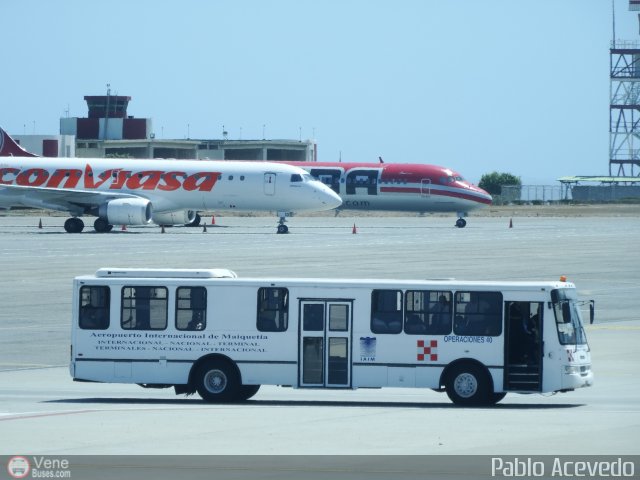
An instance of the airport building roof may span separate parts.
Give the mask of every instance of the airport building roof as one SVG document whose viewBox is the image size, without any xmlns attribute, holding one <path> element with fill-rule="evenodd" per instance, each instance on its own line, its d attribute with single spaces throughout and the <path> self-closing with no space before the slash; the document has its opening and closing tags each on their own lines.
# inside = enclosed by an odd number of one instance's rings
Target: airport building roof
<svg viewBox="0 0 640 480">
<path fill-rule="evenodd" d="M 560 182 L 565 184 L 572 183 L 588 182 L 612 184 L 613 183 L 640 183 L 640 177 L 620 176 L 567 176 L 556 179 Z"/>
</svg>

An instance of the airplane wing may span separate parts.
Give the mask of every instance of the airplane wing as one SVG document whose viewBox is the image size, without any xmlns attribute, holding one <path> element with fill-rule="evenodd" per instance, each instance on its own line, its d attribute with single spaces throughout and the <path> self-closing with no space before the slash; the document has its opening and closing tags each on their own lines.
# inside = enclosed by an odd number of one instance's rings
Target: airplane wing
<svg viewBox="0 0 640 480">
<path fill-rule="evenodd" d="M 80 215 L 111 200 L 121 198 L 143 198 L 139 196 L 117 192 L 77 190 L 15 185 L 0 185 L 0 204 L 21 205 L 34 208 L 41 208 L 69 212 L 74 215 Z"/>
</svg>

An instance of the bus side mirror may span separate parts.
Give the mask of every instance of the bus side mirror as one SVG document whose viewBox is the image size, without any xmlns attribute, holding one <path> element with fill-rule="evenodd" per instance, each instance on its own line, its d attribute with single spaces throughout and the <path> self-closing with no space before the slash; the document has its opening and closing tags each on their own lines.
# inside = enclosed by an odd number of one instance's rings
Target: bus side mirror
<svg viewBox="0 0 640 480">
<path fill-rule="evenodd" d="M 590 324 L 592 324 L 594 323 L 595 313 L 595 300 L 590 300 L 589 304 L 590 318 Z"/>
</svg>

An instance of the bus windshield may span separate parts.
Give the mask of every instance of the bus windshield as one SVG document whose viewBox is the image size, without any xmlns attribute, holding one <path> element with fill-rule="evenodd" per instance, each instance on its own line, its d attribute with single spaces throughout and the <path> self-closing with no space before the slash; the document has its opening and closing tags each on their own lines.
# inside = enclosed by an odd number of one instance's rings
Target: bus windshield
<svg viewBox="0 0 640 480">
<path fill-rule="evenodd" d="M 576 290 L 572 289 L 557 289 L 552 291 L 551 295 L 556 323 L 560 343 L 564 345 L 581 345 L 587 343 L 586 335 L 584 330 L 580 312 L 578 307 Z"/>
</svg>

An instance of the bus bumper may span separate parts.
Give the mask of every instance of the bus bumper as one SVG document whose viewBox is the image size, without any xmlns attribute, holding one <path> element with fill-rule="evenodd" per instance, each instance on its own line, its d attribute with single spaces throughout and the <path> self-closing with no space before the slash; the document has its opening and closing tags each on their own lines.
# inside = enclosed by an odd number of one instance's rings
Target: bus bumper
<svg viewBox="0 0 640 480">
<path fill-rule="evenodd" d="M 569 365 L 571 366 L 566 366 L 562 376 L 562 384 L 563 390 L 572 390 L 578 388 L 588 387 L 594 385 L 594 377 L 590 365 Z"/>
</svg>

